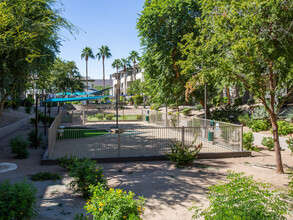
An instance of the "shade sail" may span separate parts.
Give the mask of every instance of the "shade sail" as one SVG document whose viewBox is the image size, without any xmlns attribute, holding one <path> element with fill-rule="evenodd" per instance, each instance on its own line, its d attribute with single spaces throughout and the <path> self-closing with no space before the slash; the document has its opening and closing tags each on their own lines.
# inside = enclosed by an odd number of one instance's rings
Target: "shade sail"
<svg viewBox="0 0 293 220">
<path fill-rule="evenodd" d="M 105 97 L 111 97 L 108 95 L 104 95 L 102 96 L 98 96 L 86 97 L 82 97 L 66 98 L 52 98 L 48 99 L 45 101 L 44 101 L 45 103 L 56 102 L 68 102 L 79 101 L 92 100 L 96 100 L 101 99 Z"/>
<path fill-rule="evenodd" d="M 75 93 L 67 92 L 63 92 L 55 94 L 57 96 L 65 96 L 63 95 L 70 96 L 74 96 L 89 95 L 95 95 L 93 94 L 98 95 L 103 93 L 103 92 L 108 90 L 112 88 L 111 86 L 110 88 L 109 88 L 102 90 L 93 91 L 83 92 L 73 92 Z"/>
</svg>

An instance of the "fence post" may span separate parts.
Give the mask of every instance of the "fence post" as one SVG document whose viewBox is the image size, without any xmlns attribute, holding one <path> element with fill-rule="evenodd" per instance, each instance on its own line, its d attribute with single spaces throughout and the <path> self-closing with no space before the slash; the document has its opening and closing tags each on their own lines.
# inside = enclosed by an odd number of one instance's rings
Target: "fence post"
<svg viewBox="0 0 293 220">
<path fill-rule="evenodd" d="M 144 113 L 142 108 L 141 112 L 142 112 L 141 116 L 142 114 L 142 121 L 144 121 Z"/>
<path fill-rule="evenodd" d="M 123 114 L 122 118 L 123 122 L 125 120 L 124 113 L 124 109 L 122 109 L 122 116 Z"/>
<path fill-rule="evenodd" d="M 118 129 L 118 157 L 120 157 L 120 143 L 121 145 L 120 140 L 120 129 Z"/>
<path fill-rule="evenodd" d="M 85 123 L 85 111 L 83 109 L 83 126 Z"/>
<path fill-rule="evenodd" d="M 182 147 L 184 147 L 185 143 L 185 129 L 184 128 L 186 127 L 182 126 L 182 131 L 181 129 L 182 133 Z"/>
<path fill-rule="evenodd" d="M 243 151 L 243 125 L 241 125 L 240 134 L 240 141 L 241 151 Z"/>
</svg>

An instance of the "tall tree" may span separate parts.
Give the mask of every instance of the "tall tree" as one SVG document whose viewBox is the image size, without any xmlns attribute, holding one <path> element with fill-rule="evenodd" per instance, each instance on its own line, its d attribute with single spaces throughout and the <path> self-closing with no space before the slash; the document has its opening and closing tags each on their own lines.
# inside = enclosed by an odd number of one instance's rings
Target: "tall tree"
<svg viewBox="0 0 293 220">
<path fill-rule="evenodd" d="M 127 58 L 122 58 L 121 60 L 123 69 L 124 77 L 124 95 L 127 94 L 127 71 L 130 66 L 131 68 L 130 64 L 130 60 Z"/>
<path fill-rule="evenodd" d="M 284 103 L 293 91 L 293 55 L 292 57 L 293 46 L 292 42 L 293 36 L 293 5 L 291 0 L 244 0 L 234 1 L 230 0 L 224 1 L 201 0 L 202 17 L 197 19 L 197 22 L 201 35 L 195 40 L 189 36 L 186 37 L 187 42 L 184 49 L 185 53 L 188 57 L 186 61 L 186 68 L 193 66 L 199 67 L 198 72 L 203 77 L 214 77 L 219 79 L 224 78 L 243 85 L 245 89 L 253 93 L 255 97 L 259 99 L 264 106 L 269 115 L 272 126 L 275 146 L 275 152 L 277 168 L 277 173 L 283 173 L 282 161 L 279 140 L 277 120 L 279 110 Z"/>
<path fill-rule="evenodd" d="M 112 67 L 115 68 L 116 68 L 116 79 L 118 88 L 116 89 L 119 91 L 115 91 L 120 95 L 120 76 L 118 71 L 120 67 L 121 68 L 122 67 L 122 63 L 120 59 L 115 59 L 112 64 Z"/>
<path fill-rule="evenodd" d="M 111 57 L 113 55 L 110 52 L 110 50 L 108 46 L 106 45 L 102 45 L 98 50 L 98 54 L 97 52 L 96 56 L 98 59 L 99 61 L 102 57 L 103 67 L 103 89 L 105 89 L 105 72 L 104 63 L 106 57 L 107 59 Z"/>
<path fill-rule="evenodd" d="M 81 55 L 81 59 L 83 59 L 84 58 L 86 62 L 86 88 L 87 92 L 89 87 L 88 86 L 88 59 L 90 58 L 94 59 L 96 57 L 94 57 L 92 49 L 88 47 L 86 47 L 82 50 Z"/>
<path fill-rule="evenodd" d="M 58 10 L 54 6 L 54 0 L 29 0 L 25 1 L 19 0 L 4 0 L 0 2 L 0 116 L 2 113 L 3 105 L 9 96 L 16 90 L 25 90 L 33 76 L 40 78 L 43 73 L 47 71 L 54 61 L 56 53 L 58 52 L 61 41 L 58 31 L 62 28 L 72 31 L 72 25 L 62 18 Z"/>
<path fill-rule="evenodd" d="M 134 82 L 136 79 L 136 66 L 135 68 L 136 61 L 138 61 L 140 57 L 139 56 L 138 52 L 134 51 L 131 51 L 129 55 L 128 59 L 132 61 L 133 65 L 133 70 Z"/>
<path fill-rule="evenodd" d="M 179 101 L 184 95 L 184 85 L 187 80 L 186 76 L 180 74 L 181 70 L 177 63 L 180 60 L 184 59 L 178 45 L 181 42 L 183 35 L 192 32 L 197 33 L 195 26 L 195 18 L 200 15 L 199 6 L 196 0 L 146 0 L 137 24 L 137 27 L 143 48 L 143 54 L 141 63 L 145 70 L 145 79 L 148 80 L 147 85 L 151 87 L 149 90 L 157 102 L 165 103 L 167 102 L 175 102 L 178 110 Z"/>
</svg>

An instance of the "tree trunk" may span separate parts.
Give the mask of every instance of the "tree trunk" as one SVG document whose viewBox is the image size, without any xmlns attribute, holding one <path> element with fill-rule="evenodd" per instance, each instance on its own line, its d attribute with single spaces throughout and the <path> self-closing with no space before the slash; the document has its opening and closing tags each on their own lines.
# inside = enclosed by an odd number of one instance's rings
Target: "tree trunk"
<svg viewBox="0 0 293 220">
<path fill-rule="evenodd" d="M 205 106 L 204 101 L 203 99 L 200 99 L 199 102 L 202 106 L 204 110 Z M 210 111 L 207 105 L 207 119 L 209 119 L 211 115 Z"/>
<path fill-rule="evenodd" d="M 133 62 L 133 69 L 134 75 L 133 73 L 134 77 L 134 80 L 136 80 L 136 75 L 135 62 Z"/>
<path fill-rule="evenodd" d="M 276 116 L 272 114 L 270 114 L 271 124 L 272 122 L 273 135 L 275 147 L 275 153 L 277 169 L 277 173 L 284 173 L 282 162 L 281 153 L 280 143 L 279 140 L 278 127 L 277 123 Z"/>
<path fill-rule="evenodd" d="M 230 107 L 231 103 L 231 100 L 229 87 L 228 86 L 224 87 L 226 88 L 227 98 L 227 105 L 229 105 Z"/>
<path fill-rule="evenodd" d="M 103 59 L 103 89 L 105 89 L 105 76 L 104 63 L 104 57 Z"/>
</svg>

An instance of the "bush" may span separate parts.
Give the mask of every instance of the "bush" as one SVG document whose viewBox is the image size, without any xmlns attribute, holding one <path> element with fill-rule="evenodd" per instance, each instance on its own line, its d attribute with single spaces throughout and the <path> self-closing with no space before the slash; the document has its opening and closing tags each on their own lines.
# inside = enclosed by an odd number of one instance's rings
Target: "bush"
<svg viewBox="0 0 293 220">
<path fill-rule="evenodd" d="M 274 142 L 273 138 L 271 137 L 264 137 L 262 140 L 261 144 L 264 146 L 265 146 L 269 149 L 267 150 L 274 150 L 275 145 Z"/>
<path fill-rule="evenodd" d="M 259 150 L 253 145 L 254 139 L 253 133 L 251 132 L 244 132 L 243 135 L 243 145 L 244 149 L 248 150 L 252 150 L 257 151 Z"/>
<path fill-rule="evenodd" d="M 12 102 L 12 109 L 15 110 L 19 109 L 19 108 L 21 104 L 21 100 L 19 98 L 15 98 Z"/>
<path fill-rule="evenodd" d="M 171 119 L 171 125 L 174 127 L 176 127 L 178 123 L 179 118 L 178 120 L 178 114 L 174 113 L 176 114 L 172 114 L 170 121 Z"/>
<path fill-rule="evenodd" d="M 215 120 L 231 123 L 236 123 L 238 122 L 238 118 L 241 113 L 242 115 L 243 110 L 235 106 L 227 106 L 219 108 L 218 108 L 212 111 L 211 114 L 212 118 Z"/>
<path fill-rule="evenodd" d="M 96 114 L 97 119 L 99 120 L 103 120 L 104 119 L 104 115 L 101 113 L 97 113 L 99 114 Z"/>
<path fill-rule="evenodd" d="M 75 156 L 77 155 L 70 155 L 69 159 L 68 157 L 67 159 L 67 153 L 65 156 L 58 158 L 57 157 L 57 161 L 58 165 L 65 169 L 69 170 L 72 165 L 76 163 L 79 159 Z"/>
<path fill-rule="evenodd" d="M 195 110 L 199 110 L 203 109 L 202 105 L 200 104 L 198 104 L 194 106 Z"/>
<path fill-rule="evenodd" d="M 226 183 L 222 183 L 209 187 L 210 191 L 208 196 L 209 202 L 209 206 L 203 210 L 202 207 L 193 207 L 190 209 L 195 209 L 195 213 L 192 218 L 204 217 L 204 219 L 276 219 L 286 219 L 284 215 L 288 214 L 288 206 L 285 201 L 281 200 L 277 191 L 271 191 L 269 184 L 254 181 L 252 176 L 245 177 L 243 173 L 236 173 L 229 171 L 229 174 L 227 178 L 230 182 Z"/>
<path fill-rule="evenodd" d="M 0 219 L 9 219 L 7 220 L 16 219 L 31 219 L 37 215 L 36 200 L 36 195 L 37 189 L 33 187 L 32 183 L 30 183 L 25 180 L 21 182 L 17 183 L 13 185 L 9 183 L 9 180 L 7 180 L 0 185 Z"/>
<path fill-rule="evenodd" d="M 103 101 L 106 102 L 109 100 L 109 97 L 103 97 Z"/>
<path fill-rule="evenodd" d="M 59 180 L 61 179 L 61 175 L 56 173 L 46 172 L 40 172 L 38 173 L 37 173 L 31 176 L 31 180 L 36 181 L 40 181 L 55 180 L 53 181 Z"/>
<path fill-rule="evenodd" d="M 10 139 L 10 141 L 11 153 L 16 154 L 15 158 L 19 159 L 23 159 L 28 157 L 29 154 L 27 149 L 29 144 L 27 141 L 19 137 L 17 137 Z"/>
<path fill-rule="evenodd" d="M 291 151 L 293 154 L 293 138 L 291 133 L 290 132 L 290 136 L 286 142 L 288 145 L 288 147 Z M 292 185 L 293 187 L 293 184 Z"/>
<path fill-rule="evenodd" d="M 264 131 L 269 130 L 270 126 L 271 126 L 268 120 L 252 120 L 252 125 L 251 123 L 249 127 L 255 132 L 262 131 Z"/>
<path fill-rule="evenodd" d="M 133 96 L 133 98 L 134 104 L 139 105 L 143 104 L 143 96 L 139 95 L 137 95 Z"/>
<path fill-rule="evenodd" d="M 102 183 L 106 188 L 107 180 L 103 174 L 103 170 L 101 166 L 97 168 L 96 161 L 93 161 L 89 159 L 83 159 L 79 160 L 76 160 L 73 164 L 69 166 L 69 176 L 74 178 L 75 179 L 70 182 L 70 187 L 74 188 L 76 192 L 81 192 L 84 198 L 88 198 L 92 195 L 89 189 L 90 185 L 98 185 L 98 183 Z"/>
<path fill-rule="evenodd" d="M 186 108 L 182 110 L 183 115 L 187 116 L 191 113 L 192 109 L 190 108 Z"/>
<path fill-rule="evenodd" d="M 105 118 L 107 119 L 105 120 L 112 120 L 114 116 L 114 114 L 106 114 Z"/>
<path fill-rule="evenodd" d="M 25 98 L 22 102 L 24 107 L 28 107 L 26 106 L 32 107 L 34 103 L 34 99 L 29 97 L 27 98 Z"/>
<path fill-rule="evenodd" d="M 170 145 L 171 151 L 171 153 L 169 153 L 165 154 L 167 158 L 173 162 L 176 162 L 176 165 L 181 165 L 186 166 L 191 164 L 197 157 L 197 155 L 200 151 L 202 147 L 202 143 L 195 145 L 196 139 L 197 138 L 195 138 L 190 146 L 186 145 L 179 141 L 173 142 L 172 140 Z"/>
<path fill-rule="evenodd" d="M 161 104 L 157 103 L 156 103 L 151 106 L 151 110 L 155 110 L 158 111 L 161 106 Z"/>
<path fill-rule="evenodd" d="M 244 126 L 252 127 L 251 126 L 253 122 L 253 119 L 249 116 L 250 115 L 246 113 L 246 114 L 239 115 L 238 117 L 238 121 Z"/>
<path fill-rule="evenodd" d="M 291 133 L 293 133 L 293 124 L 291 124 L 285 121 L 279 121 L 277 122 L 278 126 L 278 133 L 281 135 L 287 135 Z M 271 133 L 273 133 L 273 131 L 271 128 Z"/>
<path fill-rule="evenodd" d="M 31 114 L 31 106 L 26 106 L 25 108 L 25 112 L 28 114 Z"/>
<path fill-rule="evenodd" d="M 40 131 L 39 133 L 36 141 L 35 135 L 36 133 L 34 128 L 28 135 L 28 140 L 30 144 L 31 147 L 35 147 L 36 148 L 41 146 L 42 137 L 42 133 Z"/>
<path fill-rule="evenodd" d="M 137 115 L 137 120 L 142 120 L 142 115 Z"/>
<path fill-rule="evenodd" d="M 236 98 L 234 102 L 234 105 L 237 106 L 242 105 L 242 98 Z"/>
<path fill-rule="evenodd" d="M 100 183 L 96 186 L 91 186 L 90 189 L 93 196 L 87 203 L 84 209 L 93 216 L 93 219 L 115 219 L 119 220 L 128 219 L 137 220 L 141 219 L 140 216 L 144 210 L 144 205 L 145 199 L 140 196 L 138 200 L 134 199 L 135 194 L 130 191 L 128 193 L 120 189 L 115 189 L 111 188 L 110 190 L 106 190 Z"/>
<path fill-rule="evenodd" d="M 252 115 L 253 119 L 263 119 L 268 120 L 269 116 L 269 115 L 265 108 L 263 107 L 265 106 L 259 106 L 261 107 L 256 107 L 255 106 L 254 111 Z"/>
</svg>

